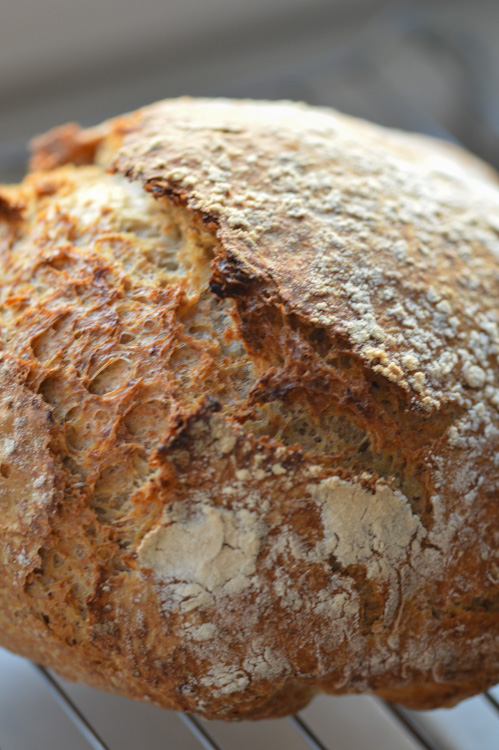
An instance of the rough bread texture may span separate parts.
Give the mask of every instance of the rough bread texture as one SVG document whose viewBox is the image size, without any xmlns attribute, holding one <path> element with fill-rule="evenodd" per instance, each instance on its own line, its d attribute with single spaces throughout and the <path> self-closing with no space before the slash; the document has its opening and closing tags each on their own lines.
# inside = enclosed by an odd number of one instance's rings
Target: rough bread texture
<svg viewBox="0 0 499 750">
<path fill-rule="evenodd" d="M 87 132 L 70 125 L 37 139 L 32 172 L 20 186 L 2 188 L 0 199 L 0 643 L 74 679 L 156 704 L 222 719 L 276 717 L 301 708 L 316 692 L 371 692 L 417 709 L 452 704 L 499 680 L 499 189 L 494 172 L 457 149 L 302 105 L 182 99 L 162 102 Z"/>
</svg>

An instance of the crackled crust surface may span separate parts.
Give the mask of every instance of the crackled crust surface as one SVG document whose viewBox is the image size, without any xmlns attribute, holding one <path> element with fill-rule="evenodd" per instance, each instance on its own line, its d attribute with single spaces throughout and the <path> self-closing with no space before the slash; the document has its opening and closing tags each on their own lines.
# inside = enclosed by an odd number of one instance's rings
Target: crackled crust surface
<svg viewBox="0 0 499 750">
<path fill-rule="evenodd" d="M 86 132 L 68 125 L 36 140 L 32 172 L 20 186 L 0 188 L 0 643 L 56 669 L 65 676 L 140 699 L 217 718 L 278 716 L 301 708 L 315 692 L 372 692 L 417 708 L 451 704 L 499 680 L 499 561 L 498 557 L 499 341 L 499 191 L 494 173 L 468 155 L 432 141 L 383 129 L 331 112 L 296 104 L 184 100 L 164 101 Z"/>
</svg>

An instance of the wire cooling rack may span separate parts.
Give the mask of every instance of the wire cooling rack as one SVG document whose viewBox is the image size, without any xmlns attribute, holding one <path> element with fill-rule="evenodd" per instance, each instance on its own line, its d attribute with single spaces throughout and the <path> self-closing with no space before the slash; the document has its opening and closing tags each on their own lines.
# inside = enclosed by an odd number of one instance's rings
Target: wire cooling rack
<svg viewBox="0 0 499 750">
<path fill-rule="evenodd" d="M 221 722 L 207 722 L 196 717 L 164 710 L 63 681 L 47 670 L 0 649 L 0 750 L 138 750 L 254 750 L 255 746 L 261 750 L 363 750 L 367 747 L 380 750 L 499 750 L 499 686 L 452 709 L 427 712 L 414 712 L 367 696 L 320 696 L 298 716 L 286 719 L 228 724 Z"/>
<path fill-rule="evenodd" d="M 499 750 L 499 686 L 450 710 L 414 712 L 366 696 L 318 697 L 298 716 L 287 719 L 237 724 L 209 723 L 189 715 L 177 714 L 62 681 L 50 672 L 0 649 L 0 750 L 200 750 L 281 750 L 366 750 Z M 339 49 L 322 51 L 308 60 L 298 59 L 284 70 L 266 71 L 264 81 L 255 76 L 224 82 L 216 91 L 208 90 L 200 93 L 271 98 L 288 97 L 336 107 L 389 125 L 417 130 L 460 142 L 499 166 L 499 117 L 496 70 L 484 40 L 475 36 L 472 28 L 452 30 L 429 13 L 422 13 L 417 3 L 397 3 L 381 12 Z M 6 143 L 0 149 L 0 172 L 2 180 L 17 179 L 23 171 L 24 144 Z M 153 99 L 165 94 L 151 91 L 146 95 Z"/>
</svg>

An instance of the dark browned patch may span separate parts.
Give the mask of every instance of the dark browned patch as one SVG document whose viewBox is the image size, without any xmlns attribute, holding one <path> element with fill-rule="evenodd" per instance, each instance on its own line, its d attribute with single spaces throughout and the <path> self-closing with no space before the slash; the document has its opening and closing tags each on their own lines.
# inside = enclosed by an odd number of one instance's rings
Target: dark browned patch
<svg viewBox="0 0 499 750">
<path fill-rule="evenodd" d="M 25 205 L 20 201 L 15 202 L 11 200 L 6 196 L 0 194 L 0 219 L 4 219 L 10 222 L 17 222 L 22 220 Z"/>
<path fill-rule="evenodd" d="M 69 123 L 63 126 L 57 127 L 42 135 L 32 139 L 29 145 L 32 155 L 29 165 L 30 171 L 48 171 L 65 164 L 84 165 L 92 164 L 95 159 L 96 152 L 106 133 L 106 129 L 102 128 L 82 129 L 77 123 Z"/>
</svg>

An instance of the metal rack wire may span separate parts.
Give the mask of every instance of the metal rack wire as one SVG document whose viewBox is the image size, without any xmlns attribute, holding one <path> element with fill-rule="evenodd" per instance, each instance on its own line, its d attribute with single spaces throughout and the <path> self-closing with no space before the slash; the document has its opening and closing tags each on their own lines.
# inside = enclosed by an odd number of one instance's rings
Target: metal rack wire
<svg viewBox="0 0 499 750">
<path fill-rule="evenodd" d="M 116 750 L 104 741 L 90 721 L 78 707 L 58 680 L 46 669 L 34 664 L 33 668 L 51 694 L 93 750 Z M 414 747 L 423 750 L 441 750 L 450 748 L 449 743 L 444 746 L 433 738 L 430 731 L 424 726 L 424 722 L 416 720 L 414 713 L 398 706 L 379 701 L 391 717 L 395 720 L 414 743 Z M 180 719 L 202 747 L 206 750 L 224 750 L 218 742 L 212 735 L 206 723 L 189 714 L 177 714 Z M 335 745 L 329 743 L 325 744 L 317 735 L 309 723 L 299 716 L 292 716 L 287 721 L 304 741 L 307 747 L 313 750 L 336 750 Z M 499 745 L 499 703 L 492 693 L 488 692 L 483 695 L 496 712 L 497 724 L 497 739 Z M 167 744 L 164 750 L 170 750 Z"/>
<path fill-rule="evenodd" d="M 498 109 L 491 106 L 494 79 L 487 51 L 470 32 L 452 34 L 421 11 L 416 4 L 396 3 L 376 16 L 339 50 L 318 54 L 314 60 L 300 61 L 284 70 L 268 71 L 264 81 L 254 78 L 227 82 L 223 91 L 205 92 L 241 96 L 280 97 L 301 98 L 317 104 L 329 104 L 392 125 L 414 129 L 462 142 L 490 161 L 498 163 L 499 127 Z M 438 51 L 458 72 L 455 98 L 460 106 L 454 108 L 454 117 L 440 117 L 434 107 L 426 106 L 424 93 L 418 91 L 416 104 L 397 78 L 397 55 L 406 54 L 408 47 L 425 55 Z M 377 700 L 376 705 L 387 721 L 392 722 L 406 739 L 404 746 L 419 750 L 452 750 L 464 748 L 456 739 L 459 730 L 445 734 L 432 722 L 434 713 L 421 714 Z M 117 746 L 109 744 L 83 707 L 70 694 L 67 687 L 43 667 L 33 665 L 33 671 L 90 747 L 96 750 L 117 750 Z M 324 737 L 306 711 L 306 716 L 295 716 L 283 721 L 302 742 L 301 747 L 316 750 L 346 750 L 346 745 L 337 742 L 336 736 Z M 178 718 L 198 745 L 206 750 L 226 750 L 227 744 L 219 741 L 211 725 L 191 715 L 177 714 Z M 479 707 L 486 711 L 489 725 L 485 747 L 499 748 L 499 692 L 490 691 L 481 696 Z M 18 144 L 6 144 L 0 151 L 0 168 L 8 173 L 20 167 L 25 151 Z M 268 742 L 261 750 L 278 747 L 273 735 L 269 735 Z M 0 750 L 11 750 L 4 742 L 0 715 Z M 162 746 L 167 750 L 180 750 L 165 738 Z M 473 746 L 473 750 L 482 750 L 483 733 Z M 453 715 L 451 711 L 444 723 L 450 727 Z"/>
</svg>

